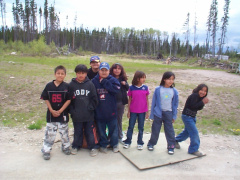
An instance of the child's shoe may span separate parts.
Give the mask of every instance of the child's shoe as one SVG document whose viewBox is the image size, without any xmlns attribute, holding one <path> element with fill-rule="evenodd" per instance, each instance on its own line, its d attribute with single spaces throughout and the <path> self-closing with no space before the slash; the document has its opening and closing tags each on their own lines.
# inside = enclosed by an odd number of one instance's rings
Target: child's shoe
<svg viewBox="0 0 240 180">
<path fill-rule="evenodd" d="M 65 155 L 70 155 L 71 153 L 71 151 L 69 147 L 65 149 L 62 149 L 62 150 Z"/>
<path fill-rule="evenodd" d="M 44 160 L 49 160 L 50 158 L 50 153 L 43 153 L 43 156 Z"/>
<path fill-rule="evenodd" d="M 94 157 L 95 156 L 98 154 L 98 149 L 92 149 L 90 152 L 90 156 Z"/>
<path fill-rule="evenodd" d="M 103 153 L 107 154 L 107 148 L 101 147 L 100 147 L 99 151 Z"/>
<path fill-rule="evenodd" d="M 71 153 L 71 154 L 76 155 L 78 151 L 78 149 L 77 148 L 72 148 Z"/>
<path fill-rule="evenodd" d="M 200 157 L 204 156 L 203 155 L 200 151 L 195 151 L 197 152 L 191 153 L 194 155 Z"/>
<path fill-rule="evenodd" d="M 148 145 L 147 147 L 149 151 L 153 151 L 154 149 L 155 148 L 151 145 Z"/>
<path fill-rule="evenodd" d="M 123 148 L 128 149 L 130 146 L 130 144 L 124 144 Z"/>
<path fill-rule="evenodd" d="M 119 152 L 119 150 L 118 146 L 114 147 L 113 148 L 113 152 L 115 153 Z"/>
<path fill-rule="evenodd" d="M 143 150 L 143 145 L 137 145 L 137 149 L 139 150 Z"/>
<path fill-rule="evenodd" d="M 174 150 L 175 149 L 172 148 L 168 149 L 168 153 L 169 155 L 173 155 L 174 154 Z"/>
<path fill-rule="evenodd" d="M 180 149 L 180 146 L 178 142 L 176 140 L 175 143 L 175 147 L 176 149 Z"/>
</svg>

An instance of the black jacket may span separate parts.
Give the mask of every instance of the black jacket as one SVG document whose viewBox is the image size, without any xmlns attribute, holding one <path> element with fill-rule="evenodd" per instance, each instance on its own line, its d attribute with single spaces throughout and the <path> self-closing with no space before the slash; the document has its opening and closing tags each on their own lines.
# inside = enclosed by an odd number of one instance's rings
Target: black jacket
<svg viewBox="0 0 240 180">
<path fill-rule="evenodd" d="M 80 83 L 75 79 L 77 78 L 73 78 L 69 85 L 70 87 L 70 92 L 71 90 L 74 94 L 75 98 L 71 101 L 70 108 L 70 112 L 73 122 L 83 122 L 94 121 L 94 111 L 98 103 L 97 95 L 95 86 L 94 85 L 88 77 L 86 77 L 85 81 L 81 83 Z"/>
<path fill-rule="evenodd" d="M 128 101 L 127 92 L 129 88 L 129 85 L 127 81 L 126 82 L 125 80 L 126 84 L 124 85 L 121 84 L 121 81 L 125 81 L 123 80 L 124 79 L 120 78 L 118 80 L 121 86 L 120 90 L 117 94 L 116 96 L 117 102 L 122 102 L 123 106 L 124 105 L 128 104 Z"/>
<path fill-rule="evenodd" d="M 192 93 L 188 98 L 185 104 L 185 106 L 183 110 L 182 114 L 187 115 L 193 117 L 195 117 L 197 113 L 197 111 L 203 109 L 204 105 L 203 101 L 201 100 L 204 99 L 200 97 L 198 93 Z"/>
</svg>

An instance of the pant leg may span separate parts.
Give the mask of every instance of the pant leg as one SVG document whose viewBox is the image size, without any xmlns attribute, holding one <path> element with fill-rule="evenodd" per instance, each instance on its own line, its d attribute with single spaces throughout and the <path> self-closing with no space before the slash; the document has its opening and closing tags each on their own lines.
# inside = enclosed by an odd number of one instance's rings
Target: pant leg
<svg viewBox="0 0 240 180">
<path fill-rule="evenodd" d="M 185 127 L 187 130 L 189 134 L 190 140 L 190 147 L 189 145 L 188 153 L 193 153 L 197 151 L 198 151 L 200 144 L 200 140 L 198 130 L 196 126 L 196 118 L 190 117 L 191 116 L 182 115 L 182 118 L 184 122 L 185 126 Z"/>
<path fill-rule="evenodd" d="M 162 118 L 160 118 L 156 116 L 154 116 L 154 119 L 152 124 L 152 128 L 151 128 L 152 130 L 150 139 L 148 143 L 148 145 L 149 145 L 153 146 L 157 144 L 159 136 L 160 130 L 161 130 L 162 122 Z"/>
<path fill-rule="evenodd" d="M 58 129 L 61 136 L 62 145 L 62 149 L 65 150 L 69 148 L 70 146 L 70 142 L 68 128 L 68 123 L 59 123 L 58 125 Z"/>
<path fill-rule="evenodd" d="M 94 126 L 94 121 L 89 121 L 91 122 L 86 122 L 82 123 L 84 124 L 84 131 L 88 147 L 88 149 L 93 149 L 95 146 L 95 142 L 93 130 Z"/>
<path fill-rule="evenodd" d="M 174 148 L 175 146 L 175 134 L 172 121 L 173 120 L 173 116 L 171 111 L 164 111 L 163 110 L 162 115 L 164 126 L 165 135 L 167 142 L 167 148 L 170 149 Z"/>
<path fill-rule="evenodd" d="M 144 144 L 143 139 L 144 126 L 145 118 L 146 113 L 139 113 L 138 116 L 138 131 L 139 129 L 137 144 L 142 145 Z"/>
<path fill-rule="evenodd" d="M 73 122 L 74 130 L 74 140 L 73 138 L 72 148 L 80 149 L 82 147 L 83 141 L 83 123 L 81 122 Z"/>
<path fill-rule="evenodd" d="M 112 119 L 114 120 L 107 121 L 107 125 L 109 129 L 110 145 L 112 147 L 116 147 L 118 144 L 118 128 L 117 119 Z"/>
<path fill-rule="evenodd" d="M 43 154 L 44 153 L 50 153 L 51 150 L 54 143 L 54 141 L 56 136 L 57 130 L 58 129 L 57 122 L 53 122 L 51 123 L 47 123 L 45 133 L 45 137 L 43 142 L 43 146 L 41 150 Z"/>
<path fill-rule="evenodd" d="M 131 144 L 132 140 L 132 136 L 133 132 L 137 117 L 137 113 L 131 113 L 130 111 L 130 114 L 129 125 L 127 133 L 127 138 L 124 142 L 127 144 Z"/>
<path fill-rule="evenodd" d="M 117 103 L 117 115 L 118 129 L 118 139 L 122 139 L 123 138 L 122 127 L 122 119 L 124 112 L 125 105 L 122 104 L 122 102 L 118 102 L 120 103 Z"/>
<path fill-rule="evenodd" d="M 106 121 L 104 120 L 100 120 L 96 119 L 97 127 L 99 135 L 99 141 L 98 145 L 101 147 L 102 147 L 106 148 L 108 144 L 108 138 L 106 134 Z"/>
</svg>

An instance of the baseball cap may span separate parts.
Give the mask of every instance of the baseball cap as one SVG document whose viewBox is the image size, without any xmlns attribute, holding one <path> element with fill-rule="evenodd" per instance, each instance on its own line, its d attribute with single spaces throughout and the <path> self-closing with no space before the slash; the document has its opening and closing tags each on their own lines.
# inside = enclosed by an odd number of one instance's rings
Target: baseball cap
<svg viewBox="0 0 240 180">
<path fill-rule="evenodd" d="M 105 69 L 109 70 L 110 68 L 109 64 L 106 62 L 102 62 L 100 65 L 99 69 L 105 68 Z"/>
<path fill-rule="evenodd" d="M 100 62 L 100 58 L 97 56 L 92 56 L 90 59 L 90 63 L 94 61 L 96 62 Z"/>
</svg>

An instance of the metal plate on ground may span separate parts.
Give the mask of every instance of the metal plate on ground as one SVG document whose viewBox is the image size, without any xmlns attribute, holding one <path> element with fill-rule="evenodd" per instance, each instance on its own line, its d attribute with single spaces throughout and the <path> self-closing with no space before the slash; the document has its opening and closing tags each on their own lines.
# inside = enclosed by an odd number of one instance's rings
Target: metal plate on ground
<svg viewBox="0 0 240 180">
<path fill-rule="evenodd" d="M 169 155 L 167 149 L 167 144 L 166 139 L 164 133 L 161 133 L 159 137 L 158 143 L 154 146 L 154 150 L 150 152 L 147 148 L 147 144 L 150 138 L 150 134 L 144 134 L 143 139 L 145 143 L 144 146 L 143 150 L 138 150 L 137 147 L 137 137 L 135 134 L 133 137 L 132 143 L 129 149 L 127 149 L 123 148 L 123 145 L 119 144 L 119 150 L 121 154 L 135 166 L 139 169 L 141 170 L 159 167 L 188 160 L 198 158 L 200 157 L 198 157 L 187 153 L 189 144 L 185 142 L 183 142 L 179 143 L 181 147 L 180 149 L 175 149 L 174 154 L 175 155 Z M 205 153 L 204 156 L 206 155 Z"/>
</svg>

